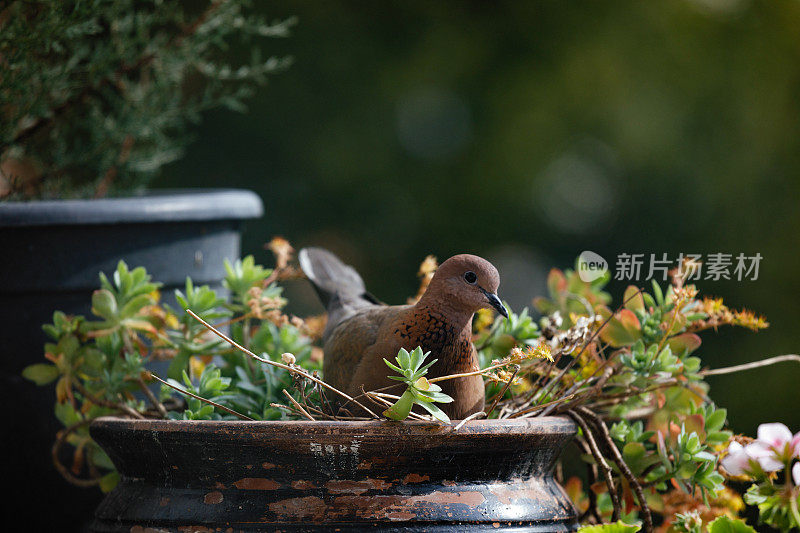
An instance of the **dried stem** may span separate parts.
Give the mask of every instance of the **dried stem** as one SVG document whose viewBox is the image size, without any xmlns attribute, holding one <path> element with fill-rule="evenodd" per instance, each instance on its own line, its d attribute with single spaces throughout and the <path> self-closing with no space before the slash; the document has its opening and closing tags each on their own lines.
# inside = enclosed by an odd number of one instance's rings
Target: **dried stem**
<svg viewBox="0 0 800 533">
<path fill-rule="evenodd" d="M 715 369 L 709 369 L 699 372 L 701 376 L 718 375 L 722 375 L 759 368 L 772 365 L 778 363 L 792 361 L 800 363 L 800 355 L 792 354 L 786 354 L 762 360 L 744 364 Z"/>
<path fill-rule="evenodd" d="M 499 364 L 493 365 L 486 368 L 474 371 L 464 373 L 454 374 L 432 378 L 428 380 L 431 383 L 452 379 L 481 375 L 489 371 L 499 368 L 509 366 L 509 363 L 501 363 Z"/>
<path fill-rule="evenodd" d="M 505 384 L 503 388 L 500 392 L 496 397 L 490 408 L 486 413 L 486 417 L 489 418 L 489 417 L 495 408 L 497 404 L 504 395 L 520 370 L 520 365 L 515 365 L 515 371 L 509 379 Z"/>
<path fill-rule="evenodd" d="M 151 373 L 150 375 L 155 379 L 165 385 L 183 394 L 194 398 L 214 406 L 243 420 L 254 421 L 254 419 L 222 405 L 185 390 L 170 383 Z"/>
<path fill-rule="evenodd" d="M 168 414 L 166 409 L 164 405 L 160 402 L 149 388 L 141 376 L 137 376 L 137 383 L 139 384 L 140 388 L 147 397 L 150 402 L 154 407 L 160 413 L 163 418 L 167 418 Z M 148 373 L 148 377 L 152 377 L 152 374 Z"/>
<path fill-rule="evenodd" d="M 145 417 L 136 410 L 121 402 L 115 403 L 98 398 L 88 392 L 79 381 L 73 379 L 73 385 L 82 395 L 90 400 L 93 404 L 118 410 L 125 414 L 137 419 L 144 419 Z"/>
<path fill-rule="evenodd" d="M 300 413 L 305 417 L 311 421 L 315 421 L 314 417 L 309 414 L 291 395 L 286 389 L 283 389 L 283 393 Z"/>
<path fill-rule="evenodd" d="M 587 509 L 581 516 L 578 521 L 582 523 L 588 515 L 592 515 L 598 524 L 603 522 L 597 508 L 597 494 L 590 488 L 596 483 L 599 474 L 597 464 L 586 461 L 588 488 L 587 493 L 589 501 L 589 505 Z M 580 439 L 573 439 L 573 441 L 583 454 L 587 455 L 591 455 L 591 451 L 586 443 Z"/>
<path fill-rule="evenodd" d="M 483 411 L 479 411 L 467 417 L 461 421 L 454 427 L 453 432 L 458 431 L 462 427 L 468 422 L 475 419 L 483 417 L 484 415 L 488 416 Z"/>
<path fill-rule="evenodd" d="M 559 404 L 565 403 L 565 402 L 574 398 L 576 396 L 573 394 L 558 399 L 531 407 L 524 410 L 514 412 L 509 415 L 508 418 L 525 418 L 531 413 L 536 412 L 545 408 Z"/>
<path fill-rule="evenodd" d="M 609 433 L 608 429 L 603 420 L 590 410 L 584 407 L 578 407 L 577 410 L 593 424 L 600 434 L 614 457 L 614 460 L 636 494 L 643 517 L 643 524 L 645 533 L 652 533 L 654 529 L 651 510 L 647 504 L 645 496 L 642 487 L 631 471 Z"/>
<path fill-rule="evenodd" d="M 580 427 L 593 456 L 599 465 L 604 477 L 613 505 L 612 522 L 616 522 L 619 518 L 621 510 L 620 500 L 613 479 L 612 470 L 600 450 L 586 421 L 575 411 L 571 410 L 566 412 Z"/>
<path fill-rule="evenodd" d="M 55 467 L 65 480 L 74 485 L 80 487 L 90 487 L 98 485 L 100 481 L 100 477 L 96 477 L 91 479 L 82 479 L 77 477 L 65 466 L 61 462 L 59 456 L 61 447 L 70 435 L 78 429 L 92 422 L 93 419 L 85 419 L 66 428 L 61 430 L 57 434 L 56 439 L 51 449 L 52 460 Z"/>
<path fill-rule="evenodd" d="M 362 404 L 355 400 L 347 394 L 335 388 L 298 367 L 281 363 L 260 357 L 248 349 L 242 346 L 212 326 L 189 309 L 185 311 L 205 326 L 209 330 L 232 346 L 260 362 L 283 369 L 302 376 L 334 392 L 349 401 L 353 402 L 364 410 L 376 419 L 381 418 Z"/>
</svg>

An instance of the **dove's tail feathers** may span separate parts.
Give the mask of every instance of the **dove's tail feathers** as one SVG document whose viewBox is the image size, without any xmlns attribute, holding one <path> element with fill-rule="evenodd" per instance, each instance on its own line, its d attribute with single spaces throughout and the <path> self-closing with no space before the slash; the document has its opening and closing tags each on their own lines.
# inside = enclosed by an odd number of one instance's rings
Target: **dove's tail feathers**
<svg viewBox="0 0 800 533">
<path fill-rule="evenodd" d="M 358 303 L 380 304 L 373 296 L 366 292 L 364 282 L 354 268 L 345 264 L 334 254 L 322 248 L 314 247 L 300 249 L 298 257 L 301 268 L 316 290 L 324 306 L 330 311 L 332 306 L 346 305 L 359 307 Z"/>
</svg>

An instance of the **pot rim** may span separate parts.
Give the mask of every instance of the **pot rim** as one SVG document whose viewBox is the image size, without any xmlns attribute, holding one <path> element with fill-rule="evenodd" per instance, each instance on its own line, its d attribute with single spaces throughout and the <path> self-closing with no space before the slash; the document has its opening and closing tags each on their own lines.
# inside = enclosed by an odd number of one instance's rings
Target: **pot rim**
<svg viewBox="0 0 800 533">
<path fill-rule="evenodd" d="M 112 416 L 96 418 L 91 424 L 95 429 L 100 427 L 146 431 L 196 433 L 245 430 L 249 433 L 286 433 L 299 434 L 317 432 L 346 435 L 365 431 L 372 436 L 396 436 L 400 434 L 404 436 L 421 436 L 457 434 L 488 434 L 497 435 L 499 430 L 508 435 L 529 435 L 545 433 L 556 434 L 574 434 L 578 428 L 568 416 L 550 416 L 514 419 L 469 420 L 455 433 L 456 420 L 453 425 L 445 425 L 432 422 L 414 421 L 397 422 L 382 420 L 356 421 L 283 421 L 172 420 L 156 419 L 135 419 Z"/>
<path fill-rule="evenodd" d="M 219 188 L 175 189 L 149 190 L 142 194 L 123 197 L 92 199 L 76 199 L 0 202 L 0 227 L 60 226 L 81 225 L 119 224 L 223 220 L 240 220 L 258 218 L 263 215 L 263 205 L 259 196 L 250 190 Z"/>
</svg>

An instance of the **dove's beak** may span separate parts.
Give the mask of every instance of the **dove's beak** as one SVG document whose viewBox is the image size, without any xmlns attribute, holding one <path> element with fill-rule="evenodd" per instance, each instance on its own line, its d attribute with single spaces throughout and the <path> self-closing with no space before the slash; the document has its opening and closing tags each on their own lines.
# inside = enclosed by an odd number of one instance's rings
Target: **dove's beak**
<svg viewBox="0 0 800 533">
<path fill-rule="evenodd" d="M 487 298 L 490 305 L 498 311 L 503 317 L 508 318 L 508 313 L 505 307 L 497 295 L 489 292 L 482 288 L 481 290 Z"/>
</svg>

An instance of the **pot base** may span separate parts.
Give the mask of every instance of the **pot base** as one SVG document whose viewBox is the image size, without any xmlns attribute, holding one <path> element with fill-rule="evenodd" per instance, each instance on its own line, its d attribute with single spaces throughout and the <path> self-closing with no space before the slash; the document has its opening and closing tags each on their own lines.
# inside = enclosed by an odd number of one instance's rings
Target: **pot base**
<svg viewBox="0 0 800 533">
<path fill-rule="evenodd" d="M 456 432 L 449 426 L 415 423 L 361 422 L 210 422 L 101 419 L 92 424 L 92 436 L 104 447 L 124 478 L 97 509 L 94 532 L 180 531 L 432 531 L 574 531 L 577 527 L 574 507 L 551 475 L 559 451 L 574 435 L 575 425 L 567 419 L 544 417 L 540 419 L 472 421 Z"/>
</svg>

